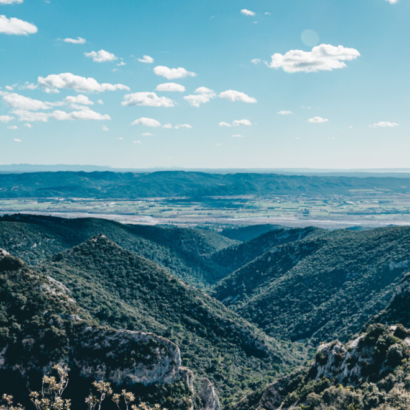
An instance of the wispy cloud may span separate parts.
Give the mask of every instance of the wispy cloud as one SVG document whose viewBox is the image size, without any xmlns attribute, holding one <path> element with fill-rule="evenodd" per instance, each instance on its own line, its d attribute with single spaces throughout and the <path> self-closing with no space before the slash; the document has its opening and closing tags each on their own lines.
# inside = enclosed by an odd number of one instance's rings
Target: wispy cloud
<svg viewBox="0 0 410 410">
<path fill-rule="evenodd" d="M 328 122 L 328 119 L 325 119 L 321 117 L 313 117 L 308 120 L 309 123 L 323 123 Z"/>
<path fill-rule="evenodd" d="M 241 12 L 241 14 L 248 16 L 255 16 L 256 14 L 256 13 L 247 9 L 242 9 Z"/>
<path fill-rule="evenodd" d="M 282 110 L 276 113 L 279 115 L 289 115 L 294 114 L 290 111 L 286 110 Z"/>
<path fill-rule="evenodd" d="M 86 39 L 79 37 L 75 38 L 77 39 L 69 38 L 65 38 L 63 41 L 67 43 L 76 44 L 84 44 L 86 43 Z"/>
</svg>

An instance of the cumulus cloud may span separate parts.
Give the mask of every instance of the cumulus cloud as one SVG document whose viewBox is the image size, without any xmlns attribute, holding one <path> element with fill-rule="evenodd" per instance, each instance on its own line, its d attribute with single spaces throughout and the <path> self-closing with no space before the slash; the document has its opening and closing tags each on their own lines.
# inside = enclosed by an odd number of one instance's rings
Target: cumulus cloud
<svg viewBox="0 0 410 410">
<path fill-rule="evenodd" d="M 141 106 L 162 107 L 174 107 L 176 102 L 167 97 L 159 97 L 156 93 L 152 92 L 136 92 L 138 93 L 128 94 L 124 96 L 124 100 L 121 104 L 124 106 Z"/>
<path fill-rule="evenodd" d="M 206 87 L 200 87 L 195 90 L 195 94 L 186 96 L 184 98 L 191 106 L 198 107 L 203 103 L 207 103 L 212 99 L 216 97 L 216 93 L 212 90 Z"/>
<path fill-rule="evenodd" d="M 154 73 L 158 76 L 162 76 L 170 80 L 188 77 L 194 77 L 198 74 L 191 72 L 187 71 L 186 69 L 181 67 L 177 68 L 169 68 L 165 66 L 158 66 L 153 69 Z"/>
<path fill-rule="evenodd" d="M 282 110 L 276 113 L 279 115 L 288 115 L 293 114 L 291 111 L 287 110 Z"/>
<path fill-rule="evenodd" d="M 23 3 L 23 0 L 0 0 L 0 4 L 6 5 L 15 4 L 19 4 Z"/>
<path fill-rule="evenodd" d="M 233 90 L 226 90 L 228 91 L 221 92 L 218 97 L 222 98 L 227 99 L 233 102 L 238 101 L 244 102 L 247 103 L 256 103 L 257 101 L 255 98 L 251 97 L 246 94 L 245 93 Z"/>
<path fill-rule="evenodd" d="M 34 34 L 38 31 L 37 27 L 33 24 L 16 18 L 12 18 L 8 19 L 5 15 L 0 15 L 0 33 L 11 35 L 25 35 Z"/>
<path fill-rule="evenodd" d="M 84 109 L 67 113 L 63 111 L 57 110 L 50 113 L 44 113 L 34 112 L 26 110 L 16 110 L 12 112 L 19 117 L 19 121 L 34 122 L 36 121 L 41 122 L 47 122 L 52 119 L 59 121 L 86 120 L 111 120 L 110 116 L 106 114 L 105 115 L 95 112 L 88 108 L 84 108 Z"/>
<path fill-rule="evenodd" d="M 29 128 L 29 129 L 32 128 L 32 125 L 28 123 L 24 124 L 24 127 Z"/>
<path fill-rule="evenodd" d="M 86 43 L 86 39 L 79 37 L 76 38 L 78 39 L 66 38 L 63 41 L 67 43 L 76 44 L 84 44 Z"/>
<path fill-rule="evenodd" d="M 192 127 L 191 125 L 187 124 L 177 124 L 175 127 L 175 129 L 185 128 L 186 129 L 191 129 Z"/>
<path fill-rule="evenodd" d="M 383 127 L 381 128 L 390 127 L 395 127 L 399 126 L 399 124 L 392 122 L 381 122 L 377 123 L 370 126 L 375 128 L 379 127 Z"/>
<path fill-rule="evenodd" d="M 31 111 L 46 110 L 50 108 L 50 105 L 44 102 L 27 97 L 14 93 L 3 93 L 2 96 L 4 102 L 9 106 L 16 109 L 31 110 Z"/>
<path fill-rule="evenodd" d="M 231 124 L 230 124 L 226 122 L 219 122 L 219 123 L 218 125 L 222 127 L 231 127 Z"/>
<path fill-rule="evenodd" d="M 168 124 L 165 124 L 161 127 L 167 129 L 171 129 L 172 128 L 172 124 L 170 123 L 166 123 Z"/>
<path fill-rule="evenodd" d="M 139 125 L 156 128 L 161 126 L 160 122 L 154 119 L 143 117 L 140 118 L 132 122 L 131 125 Z"/>
<path fill-rule="evenodd" d="M 79 94 L 81 95 L 73 96 L 69 96 L 64 99 L 64 103 L 65 102 L 69 104 L 73 104 L 90 105 L 94 105 L 94 104 L 87 96 L 83 95 Z"/>
<path fill-rule="evenodd" d="M 7 123 L 14 120 L 15 118 L 11 116 L 5 115 L 1 115 L 0 118 L 0 122 Z"/>
<path fill-rule="evenodd" d="M 102 105 L 104 104 L 103 100 L 99 99 L 98 101 L 97 99 L 97 104 Z"/>
<path fill-rule="evenodd" d="M 102 62 L 113 61 L 119 59 L 112 53 L 108 52 L 104 50 L 101 50 L 97 52 L 93 51 L 88 53 L 84 53 L 84 54 L 87 58 L 91 58 L 95 62 L 101 63 Z"/>
<path fill-rule="evenodd" d="M 130 90 L 129 87 L 122 84 L 113 84 L 105 83 L 101 84 L 97 82 L 94 78 L 89 77 L 89 78 L 78 76 L 71 73 L 62 73 L 57 75 L 53 74 L 46 77 L 38 77 L 38 81 L 39 85 L 47 89 L 70 89 L 74 90 L 78 92 L 99 92 L 121 90 Z"/>
<path fill-rule="evenodd" d="M 232 124 L 234 126 L 240 126 L 242 125 L 247 126 L 251 126 L 252 124 L 249 120 L 245 119 L 241 119 L 243 120 L 234 120 Z"/>
<path fill-rule="evenodd" d="M 248 16 L 255 16 L 256 13 L 252 11 L 246 9 L 242 9 L 241 12 L 241 14 Z"/>
<path fill-rule="evenodd" d="M 313 117 L 308 120 L 309 123 L 323 123 L 328 122 L 328 119 L 325 119 L 321 117 Z"/>
<path fill-rule="evenodd" d="M 282 68 L 284 71 L 292 73 L 297 72 L 306 72 L 329 71 L 346 67 L 345 61 L 351 61 L 361 56 L 358 50 L 351 48 L 346 48 L 340 45 L 336 47 L 331 45 L 323 44 L 312 48 L 312 51 L 308 52 L 300 50 L 291 50 L 284 54 L 276 53 L 271 56 L 271 61 L 268 65 L 269 67 L 277 69 Z"/>
<path fill-rule="evenodd" d="M 171 92 L 185 92 L 185 87 L 182 85 L 175 83 L 162 83 L 164 84 L 160 84 L 156 87 L 156 91 Z"/>
<path fill-rule="evenodd" d="M 109 131 L 109 128 L 107 126 L 103 125 L 102 127 L 102 131 L 107 132 Z"/>
<path fill-rule="evenodd" d="M 147 63 L 150 64 L 154 62 L 154 59 L 151 57 L 147 55 L 144 55 L 142 59 L 139 59 L 137 60 L 143 63 Z"/>
<path fill-rule="evenodd" d="M 256 65 L 260 63 L 261 61 L 261 59 L 255 58 L 256 59 L 252 59 L 251 62 L 252 63 Z"/>
</svg>

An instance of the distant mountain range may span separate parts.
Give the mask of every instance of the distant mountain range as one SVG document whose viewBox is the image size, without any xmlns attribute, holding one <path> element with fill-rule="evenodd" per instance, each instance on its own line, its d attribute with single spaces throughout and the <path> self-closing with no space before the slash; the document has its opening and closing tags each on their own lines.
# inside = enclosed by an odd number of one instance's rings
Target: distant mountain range
<svg viewBox="0 0 410 410">
<path fill-rule="evenodd" d="M 147 173 L 81 172 L 57 172 L 10 174 L 0 174 L 0 198 L 49 197 L 110 199 L 130 199 L 156 197 L 186 197 L 197 198 L 213 196 L 272 195 L 352 195 L 358 191 L 384 192 L 406 194 L 410 193 L 410 179 L 374 176 L 367 178 L 319 176 L 305 176 L 270 174 L 245 173 L 229 174 L 215 174 L 195 172 L 170 171 Z"/>
<path fill-rule="evenodd" d="M 0 165 L 0 173 L 21 173 L 44 172 L 102 172 L 106 171 L 124 173 L 124 172 L 141 173 L 149 173 L 161 171 L 174 171 L 197 172 L 221 174 L 236 173 L 269 173 L 285 175 L 328 176 L 369 177 L 369 176 L 392 177 L 401 177 L 408 178 L 410 173 L 410 168 L 386 169 L 322 169 L 300 168 L 199 168 L 157 167 L 141 169 L 137 168 L 118 168 L 107 166 L 58 164 L 52 165 L 30 164 L 12 164 L 8 165 Z"/>
</svg>

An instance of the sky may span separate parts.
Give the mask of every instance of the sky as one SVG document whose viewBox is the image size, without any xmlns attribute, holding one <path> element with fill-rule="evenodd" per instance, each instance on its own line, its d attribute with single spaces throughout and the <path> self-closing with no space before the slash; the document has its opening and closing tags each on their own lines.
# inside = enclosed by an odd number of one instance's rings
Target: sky
<svg viewBox="0 0 410 410">
<path fill-rule="evenodd" d="M 410 145 L 410 23 L 410 0 L 172 0 L 0 0 L 0 164 L 88 164 L 127 168 L 171 167 L 186 168 L 323 168 L 329 169 L 408 168 Z"/>
</svg>

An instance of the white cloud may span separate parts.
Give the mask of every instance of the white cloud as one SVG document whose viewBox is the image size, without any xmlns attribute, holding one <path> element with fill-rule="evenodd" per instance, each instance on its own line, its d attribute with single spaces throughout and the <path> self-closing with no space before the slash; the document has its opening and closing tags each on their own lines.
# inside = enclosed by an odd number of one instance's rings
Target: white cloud
<svg viewBox="0 0 410 410">
<path fill-rule="evenodd" d="M 103 125 L 102 127 L 102 131 L 107 132 L 109 131 L 109 128 L 107 126 Z"/>
<path fill-rule="evenodd" d="M 121 61 L 116 65 L 119 66 L 124 66 L 128 64 L 123 61 Z"/>
<path fill-rule="evenodd" d="M 325 119 L 321 117 L 313 117 L 308 120 L 309 123 L 323 123 L 328 122 L 328 119 Z"/>
<path fill-rule="evenodd" d="M 385 0 L 391 4 L 397 4 L 399 0 Z"/>
<path fill-rule="evenodd" d="M 219 123 L 218 125 L 222 127 L 231 127 L 231 124 L 230 124 L 226 122 L 219 122 Z"/>
<path fill-rule="evenodd" d="M 18 129 L 18 126 L 14 125 L 13 126 L 9 126 L 8 129 L 14 130 Z"/>
<path fill-rule="evenodd" d="M 29 129 L 32 128 L 32 125 L 28 123 L 24 124 L 24 127 L 29 128 Z"/>
<path fill-rule="evenodd" d="M 156 128 L 161 126 L 160 122 L 154 119 L 143 117 L 140 118 L 132 122 L 131 125 L 139 125 Z"/>
<path fill-rule="evenodd" d="M 14 90 L 13 89 L 13 87 L 8 85 L 5 87 L 5 88 L 10 91 Z"/>
<path fill-rule="evenodd" d="M 264 15 L 271 15 L 271 13 L 269 12 L 265 12 Z"/>
<path fill-rule="evenodd" d="M 179 124 L 175 126 L 175 129 L 185 128 L 186 129 L 191 129 L 192 127 L 191 125 L 187 124 Z"/>
<path fill-rule="evenodd" d="M 21 141 L 21 139 L 18 139 L 16 138 L 12 140 L 16 141 L 14 142 L 20 143 Z"/>
<path fill-rule="evenodd" d="M 166 123 L 168 124 L 165 124 L 161 127 L 167 129 L 171 129 L 172 128 L 172 124 L 170 123 Z"/>
<path fill-rule="evenodd" d="M 283 68 L 284 71 L 292 73 L 297 72 L 306 72 L 329 71 L 346 67 L 345 61 L 350 61 L 355 59 L 361 55 L 358 50 L 351 48 L 346 48 L 340 45 L 337 47 L 331 45 L 323 44 L 313 48 L 309 53 L 301 50 L 291 50 L 284 54 L 276 53 L 272 55 L 271 60 L 268 66 L 276 69 Z"/>
<path fill-rule="evenodd" d="M 30 110 L 34 111 L 41 110 L 46 110 L 50 108 L 50 106 L 44 102 L 27 97 L 14 93 L 3 93 L 2 97 L 4 102 L 9 106 L 16 109 Z"/>
<path fill-rule="evenodd" d="M 185 92 L 185 90 L 186 90 L 184 86 L 176 83 L 162 83 L 164 84 L 160 84 L 156 87 L 156 91 L 171 92 Z"/>
<path fill-rule="evenodd" d="M 238 134 L 234 134 L 233 136 L 232 134 L 232 137 L 237 138 L 242 138 L 242 135 Z"/>
<path fill-rule="evenodd" d="M 48 120 L 53 119 L 58 121 L 62 121 L 69 120 L 67 121 L 78 120 L 111 120 L 110 116 L 106 114 L 105 115 L 95 112 L 88 108 L 83 109 L 78 111 L 74 111 L 69 113 L 63 111 L 57 110 L 50 113 L 43 113 L 33 112 L 26 110 L 16 110 L 12 112 L 19 117 L 19 121 L 36 122 L 34 121 L 44 122 L 48 122 Z"/>
<path fill-rule="evenodd" d="M 104 50 L 101 50 L 97 52 L 93 51 L 88 53 L 84 53 L 85 57 L 92 58 L 94 62 L 98 62 L 99 63 L 104 62 L 117 60 L 118 58 L 112 53 L 108 52 Z"/>
<path fill-rule="evenodd" d="M 97 104 L 102 105 L 104 104 L 103 100 L 99 99 L 98 101 L 97 99 Z"/>
<path fill-rule="evenodd" d="M 132 142 L 134 143 L 141 144 L 141 141 L 137 140 L 135 141 Z"/>
<path fill-rule="evenodd" d="M 191 106 L 198 107 L 203 103 L 208 103 L 210 100 L 210 98 L 205 95 L 187 95 L 189 96 L 184 96 L 184 98 Z"/>
<path fill-rule="evenodd" d="M 79 37 L 76 38 L 78 39 L 66 38 L 63 41 L 67 43 L 76 44 L 84 44 L 86 43 L 86 39 Z"/>
<path fill-rule="evenodd" d="M 78 76 L 71 73 L 62 73 L 57 75 L 53 74 L 46 77 L 38 77 L 38 81 L 39 85 L 48 89 L 54 90 L 55 89 L 70 89 L 74 90 L 78 92 L 99 92 L 121 90 L 130 90 L 129 87 L 122 84 L 113 84 L 105 83 L 101 84 L 97 82 L 94 78 L 89 77 L 89 78 Z"/>
<path fill-rule="evenodd" d="M 7 123 L 15 119 L 14 117 L 6 115 L 2 115 L 1 117 L 0 115 L 0 122 Z"/>
<path fill-rule="evenodd" d="M 170 80 L 188 77 L 194 77 L 198 74 L 191 72 L 187 71 L 186 69 L 181 67 L 177 68 L 172 68 L 172 69 L 165 66 L 158 66 L 153 69 L 154 73 L 158 76 L 162 76 Z"/>
<path fill-rule="evenodd" d="M 143 63 L 147 63 L 150 64 L 154 62 L 154 59 L 151 57 L 147 55 L 144 55 L 142 59 L 139 59 L 137 60 Z"/>
<path fill-rule="evenodd" d="M 64 99 L 65 102 L 69 104 L 77 104 L 88 105 L 92 105 L 94 104 L 87 96 L 83 95 L 79 94 L 81 95 L 73 96 L 69 96 Z"/>
<path fill-rule="evenodd" d="M 213 98 L 217 95 L 216 94 L 213 90 L 206 87 L 198 87 L 194 92 L 198 94 L 207 95 L 211 97 L 209 98 Z"/>
<path fill-rule="evenodd" d="M 238 101 L 244 102 L 247 103 L 256 103 L 257 101 L 256 99 L 245 94 L 245 93 L 233 90 L 226 90 L 228 91 L 221 92 L 218 97 L 222 98 L 227 99 L 233 102 Z"/>
<path fill-rule="evenodd" d="M 246 9 L 242 9 L 241 12 L 241 14 L 248 16 L 255 16 L 256 13 L 252 11 Z"/>
<path fill-rule="evenodd" d="M 375 127 L 373 128 L 379 127 L 383 127 L 381 128 L 388 127 L 395 127 L 399 126 L 399 124 L 392 122 L 380 122 L 375 124 L 374 124 L 370 127 Z"/>
<path fill-rule="evenodd" d="M 145 132 L 145 133 L 140 134 L 143 136 L 153 136 L 155 135 L 149 132 Z"/>
<path fill-rule="evenodd" d="M 0 0 L 0 4 L 6 5 L 15 4 L 19 4 L 23 3 L 23 0 Z"/>
<path fill-rule="evenodd" d="M 128 94 L 124 96 L 124 100 L 121 104 L 124 106 L 141 106 L 162 107 L 175 107 L 175 102 L 167 97 L 159 97 L 156 93 L 152 92 L 136 92 L 138 93 Z"/>
<path fill-rule="evenodd" d="M 287 110 L 282 110 L 276 113 L 279 115 L 288 115 L 293 114 L 291 111 Z"/>
<path fill-rule="evenodd" d="M 11 35 L 26 35 L 33 34 L 37 33 L 38 29 L 35 25 L 22 20 L 16 18 L 12 18 L 8 19 L 5 15 L 0 15 L 0 33 Z"/>
<path fill-rule="evenodd" d="M 234 120 L 232 124 L 234 126 L 240 126 L 242 125 L 247 126 L 251 126 L 252 124 L 249 120 L 245 119 L 241 119 L 243 120 Z"/>
<path fill-rule="evenodd" d="M 252 59 L 251 62 L 252 63 L 256 65 L 260 63 L 261 61 L 261 59 L 255 58 L 256 59 Z"/>
</svg>

